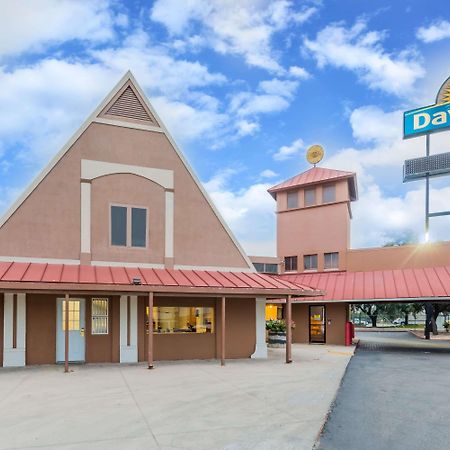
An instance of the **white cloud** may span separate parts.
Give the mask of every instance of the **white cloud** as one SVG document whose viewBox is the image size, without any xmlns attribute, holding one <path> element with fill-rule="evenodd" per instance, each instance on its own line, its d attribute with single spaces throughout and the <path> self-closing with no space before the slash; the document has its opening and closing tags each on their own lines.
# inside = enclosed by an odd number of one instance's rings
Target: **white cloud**
<svg viewBox="0 0 450 450">
<path fill-rule="evenodd" d="M 278 112 L 287 109 L 293 99 L 299 84 L 298 81 L 275 79 L 261 81 L 258 86 L 257 92 L 240 92 L 231 96 L 230 107 L 230 111 L 241 117 Z"/>
<path fill-rule="evenodd" d="M 421 156 L 425 153 L 424 138 L 402 140 L 402 111 L 386 112 L 375 106 L 366 106 L 354 110 L 349 117 L 354 136 L 359 142 L 367 144 L 367 148 L 344 148 L 326 159 L 324 165 L 331 168 L 355 171 L 358 177 L 359 200 L 353 204 L 352 237 L 352 247 L 356 248 L 382 245 L 403 234 L 412 234 L 423 237 L 424 219 L 424 185 L 420 181 L 408 184 L 405 194 L 391 194 L 392 190 L 384 187 L 391 185 L 397 192 L 402 184 L 402 166 L 405 159 Z M 431 194 L 432 208 L 443 210 L 448 209 L 449 205 L 450 188 L 433 188 Z M 431 220 L 432 237 L 436 239 L 449 239 L 448 223 Z M 445 146 L 446 139 L 443 133 L 432 136 L 432 152 L 439 151 Z"/>
<path fill-rule="evenodd" d="M 293 2 L 285 0 L 247 0 L 236 2 L 225 0 L 189 0 L 182 2 L 175 0 L 157 0 L 154 4 L 151 11 L 151 19 L 163 24 L 171 34 L 176 36 L 189 35 L 190 28 L 200 27 L 200 33 L 205 37 L 204 44 L 212 48 L 218 53 L 238 55 L 242 56 L 249 65 L 280 73 L 284 71 L 280 65 L 271 44 L 273 36 L 293 23 L 299 24 L 304 22 L 317 12 L 317 7 L 304 7 L 299 11 L 294 11 Z"/>
<path fill-rule="evenodd" d="M 265 178 L 273 178 L 279 175 L 271 169 L 265 169 L 260 173 L 260 177 Z"/>
<path fill-rule="evenodd" d="M 283 146 L 278 149 L 273 155 L 273 159 L 277 161 L 283 161 L 294 157 L 298 155 L 300 151 L 305 149 L 305 145 L 302 139 L 298 139 L 293 141 L 291 145 L 287 146 Z"/>
<path fill-rule="evenodd" d="M 436 42 L 443 39 L 450 38 L 450 22 L 446 20 L 437 20 L 427 27 L 420 27 L 416 33 L 416 37 L 420 40 L 426 43 Z"/>
<path fill-rule="evenodd" d="M 237 121 L 236 126 L 238 133 L 239 136 L 243 136 L 252 135 L 259 131 L 260 127 L 259 123 L 255 122 L 251 122 L 244 119 L 245 120 L 241 120 Z"/>
<path fill-rule="evenodd" d="M 386 33 L 375 31 L 369 31 L 365 22 L 360 20 L 350 28 L 346 28 L 341 24 L 333 24 L 326 27 L 318 33 L 315 40 L 304 39 L 304 46 L 316 59 L 320 68 L 329 65 L 341 68 L 345 68 L 355 72 L 360 80 L 365 83 L 372 89 L 379 89 L 400 96 L 404 96 L 410 93 L 416 80 L 422 77 L 425 72 L 416 53 L 406 50 L 393 54 L 386 52 L 381 43 Z"/>
<path fill-rule="evenodd" d="M 156 46 L 151 47 L 144 33 L 136 33 L 117 48 L 91 52 L 89 61 L 68 61 L 60 59 L 44 59 L 32 64 L 12 69 L 0 68 L 0 101 L 3 111 L 7 111 L 0 122 L 0 139 L 9 151 L 8 159 L 19 158 L 35 165 L 41 165 L 48 160 L 79 126 L 127 70 L 131 69 L 155 105 L 177 140 L 185 141 L 203 137 L 214 137 L 223 132 L 226 115 L 220 111 L 221 105 L 216 99 L 201 92 L 202 87 L 223 83 L 226 79 L 223 75 L 210 72 L 207 67 L 199 63 L 171 57 L 166 49 Z"/>
<path fill-rule="evenodd" d="M 248 254 L 259 255 L 275 255 L 275 203 L 273 199 L 266 191 L 272 185 L 264 183 L 257 183 L 241 189 L 236 190 L 230 189 L 229 180 L 239 172 L 233 169 L 226 169 L 216 174 L 203 185 L 208 192 L 229 226 Z"/>
<path fill-rule="evenodd" d="M 306 79 L 310 78 L 311 75 L 303 68 L 299 66 L 291 66 L 288 71 L 291 76 L 301 79 Z"/>
<path fill-rule="evenodd" d="M 125 26 L 126 17 L 122 14 L 115 16 L 110 8 L 110 2 L 106 0 L 101 0 L 93 2 L 85 1 L 55 0 L 24 0 L 20 1 L 6 1 L 1 3 L 0 26 L 0 55 L 11 55 L 23 52 L 42 50 L 43 46 L 62 42 L 74 39 L 99 42 L 111 39 L 114 35 L 114 25 Z"/>
</svg>

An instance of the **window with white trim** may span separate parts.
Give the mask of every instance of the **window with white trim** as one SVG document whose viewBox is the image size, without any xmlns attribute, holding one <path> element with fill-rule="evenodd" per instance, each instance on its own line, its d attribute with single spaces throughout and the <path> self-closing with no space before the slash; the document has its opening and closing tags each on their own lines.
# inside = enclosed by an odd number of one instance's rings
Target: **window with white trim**
<svg viewBox="0 0 450 450">
<path fill-rule="evenodd" d="M 312 254 L 310 255 L 304 255 L 304 270 L 317 270 L 318 268 L 318 255 L 316 254 Z"/>
<path fill-rule="evenodd" d="M 145 248 L 147 245 L 147 209 L 145 208 L 112 205 L 110 215 L 111 237 L 111 245 L 138 248 Z"/>
<path fill-rule="evenodd" d="M 337 252 L 333 252 L 329 253 L 325 253 L 324 256 L 324 269 L 327 270 L 334 269 L 338 269 L 339 267 L 339 253 Z"/>
<path fill-rule="evenodd" d="M 109 331 L 109 303 L 107 298 L 92 298 L 91 305 L 91 335 L 107 335 Z"/>
<path fill-rule="evenodd" d="M 316 204 L 316 190 L 315 188 L 311 188 L 309 189 L 305 189 L 304 192 L 304 202 L 305 206 L 312 206 Z"/>
<path fill-rule="evenodd" d="M 323 190 L 322 199 L 323 203 L 331 203 L 336 201 L 336 185 L 334 184 L 323 185 Z"/>
<path fill-rule="evenodd" d="M 287 194 L 287 208 L 290 209 L 298 208 L 298 191 L 296 190 L 292 191 L 288 191 Z"/>
</svg>

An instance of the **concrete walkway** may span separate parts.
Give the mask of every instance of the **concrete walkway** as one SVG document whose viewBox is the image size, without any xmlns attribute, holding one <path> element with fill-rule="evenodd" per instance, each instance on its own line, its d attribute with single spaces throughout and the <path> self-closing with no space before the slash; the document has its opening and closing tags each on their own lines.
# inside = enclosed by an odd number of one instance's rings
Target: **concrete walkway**
<svg viewBox="0 0 450 450">
<path fill-rule="evenodd" d="M 284 349 L 272 349 L 268 360 L 235 360 L 222 367 L 215 361 L 159 362 L 153 371 L 147 370 L 144 365 L 123 366 L 115 365 L 96 365 L 74 366 L 71 374 L 64 374 L 61 367 L 52 366 L 17 369 L 0 369 L 0 449 L 33 448 L 94 449 L 246 449 L 311 449 L 322 426 L 354 348 L 323 346 L 293 345 L 294 364 L 283 364 Z"/>
</svg>

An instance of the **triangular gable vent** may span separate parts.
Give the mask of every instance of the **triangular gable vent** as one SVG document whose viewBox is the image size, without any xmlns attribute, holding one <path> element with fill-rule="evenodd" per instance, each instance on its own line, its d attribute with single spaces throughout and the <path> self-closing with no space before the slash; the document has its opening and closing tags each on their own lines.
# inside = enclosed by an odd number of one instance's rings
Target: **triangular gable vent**
<svg viewBox="0 0 450 450">
<path fill-rule="evenodd" d="M 129 85 L 112 104 L 105 110 L 103 114 L 111 116 L 115 116 L 123 118 L 149 122 L 157 126 L 157 122 L 144 106 L 132 88 Z"/>
</svg>

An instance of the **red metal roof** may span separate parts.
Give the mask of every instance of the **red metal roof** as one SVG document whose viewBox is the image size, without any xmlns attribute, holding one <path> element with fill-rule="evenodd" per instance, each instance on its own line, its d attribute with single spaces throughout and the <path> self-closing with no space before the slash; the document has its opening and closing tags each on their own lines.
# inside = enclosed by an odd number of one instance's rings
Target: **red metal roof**
<svg viewBox="0 0 450 450">
<path fill-rule="evenodd" d="M 296 187 L 313 184 L 321 182 L 348 178 L 355 179 L 355 173 L 351 172 L 324 168 L 320 167 L 314 167 L 289 179 L 269 189 L 268 192 L 273 195 L 278 191 L 290 189 Z"/>
<path fill-rule="evenodd" d="M 403 299 L 450 297 L 450 267 L 429 267 L 423 268 L 370 271 L 364 272 L 334 272 L 291 274 L 279 275 L 282 279 L 296 283 L 311 286 L 311 288 L 324 291 L 324 296 L 313 297 L 315 301 L 349 301 Z"/>
<path fill-rule="evenodd" d="M 0 262 L 0 286 L 12 288 L 8 283 L 33 284 L 33 288 L 38 289 L 41 284 L 52 285 L 78 285 L 78 290 L 87 285 L 101 287 L 116 286 L 134 286 L 132 278 L 139 278 L 142 286 L 156 288 L 187 288 L 186 292 L 193 288 L 226 289 L 243 291 L 250 290 L 267 291 L 273 294 L 294 290 L 293 295 L 301 295 L 301 291 L 313 292 L 310 288 L 291 281 L 282 279 L 277 276 L 256 273 L 194 270 L 158 269 L 132 267 L 71 265 L 13 262 Z"/>
</svg>

